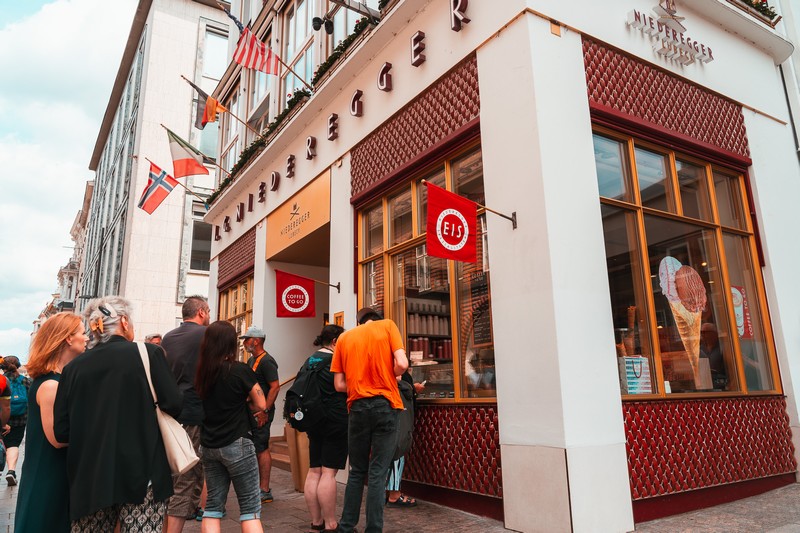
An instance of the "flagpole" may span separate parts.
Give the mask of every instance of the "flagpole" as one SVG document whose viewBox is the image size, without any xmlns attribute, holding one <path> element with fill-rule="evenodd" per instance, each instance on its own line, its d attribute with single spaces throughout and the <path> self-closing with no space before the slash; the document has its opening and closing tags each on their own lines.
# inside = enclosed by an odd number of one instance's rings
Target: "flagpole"
<svg viewBox="0 0 800 533">
<path fill-rule="evenodd" d="M 476 206 L 490 212 L 495 214 L 512 222 L 513 229 L 517 229 L 517 221 L 516 212 L 512 212 L 511 216 L 506 215 L 502 213 L 487 207 L 476 202 L 474 202 Z M 425 184 L 430 183 L 426 180 L 422 178 L 421 183 Z"/>
<path fill-rule="evenodd" d="M 196 147 L 192 146 L 194 149 L 215 166 L 230 177 L 232 175 L 217 163 L 215 158 L 212 158 L 202 152 L 198 149 Z M 161 127 L 169 131 L 169 129 L 162 123 L 160 123 Z"/>
<path fill-rule="evenodd" d="M 309 278 L 305 278 L 320 284 L 325 285 L 336 288 L 338 293 L 340 293 L 340 287 L 341 283 L 333 284 L 319 280 L 313 278 Z M 297 276 L 300 277 L 306 277 L 304 276 Z"/>
<path fill-rule="evenodd" d="M 232 111 L 227 110 L 226 112 L 232 117 L 238 121 L 258 137 L 260 137 L 261 133 L 257 131 L 244 121 L 242 120 L 231 112 Z"/>
<path fill-rule="evenodd" d="M 188 187 L 187 186 L 176 179 L 175 180 L 176 182 L 183 187 L 191 194 L 200 200 L 206 208 L 208 211 L 208 205 L 206 199 L 204 199 L 198 195 Z M 154 165 L 159 166 L 149 159 L 149 158 L 145 157 L 144 159 Z"/>
<path fill-rule="evenodd" d="M 290 72 L 299 80 L 302 82 L 309 91 L 313 92 L 313 88 L 301 77 L 290 67 L 281 59 L 279 55 L 274 54 L 278 61 Z M 219 2 L 216 4 L 224 11 L 227 9 Z M 271 47 L 270 49 L 271 53 Z"/>
</svg>

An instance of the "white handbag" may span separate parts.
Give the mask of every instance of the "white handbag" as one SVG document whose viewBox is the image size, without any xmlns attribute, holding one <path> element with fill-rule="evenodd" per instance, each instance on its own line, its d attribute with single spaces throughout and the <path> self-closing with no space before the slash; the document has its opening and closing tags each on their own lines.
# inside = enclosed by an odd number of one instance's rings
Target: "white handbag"
<svg viewBox="0 0 800 533">
<path fill-rule="evenodd" d="M 144 343 L 137 342 L 138 347 L 146 375 L 155 404 L 157 420 L 171 471 L 178 475 L 185 473 L 197 464 L 199 460 L 190 438 L 181 424 L 172 417 L 164 412 L 158 407 L 157 398 L 151 378 L 149 357 Z"/>
</svg>

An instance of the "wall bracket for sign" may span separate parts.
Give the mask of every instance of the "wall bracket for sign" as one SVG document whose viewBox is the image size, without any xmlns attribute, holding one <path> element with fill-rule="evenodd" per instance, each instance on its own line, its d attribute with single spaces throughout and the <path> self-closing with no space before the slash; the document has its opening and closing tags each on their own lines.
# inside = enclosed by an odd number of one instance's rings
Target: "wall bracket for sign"
<svg viewBox="0 0 800 533">
<path fill-rule="evenodd" d="M 337 293 L 341 292 L 340 288 L 341 282 L 339 282 L 335 285 L 330 283 L 319 280 L 312 278 L 306 278 L 317 283 L 333 287 L 337 289 Z"/>
<path fill-rule="evenodd" d="M 475 203 L 476 206 L 494 214 L 495 214 L 512 222 L 512 228 L 517 230 L 517 215 L 515 211 L 509 216 L 492 209 L 480 204 Z M 428 183 L 428 180 L 422 179 L 420 183 L 424 184 Z"/>
<path fill-rule="evenodd" d="M 517 215 L 515 211 L 509 216 L 479 204 L 475 204 L 480 208 L 482 208 L 489 212 L 493 213 L 512 222 L 512 229 L 517 229 Z"/>
</svg>

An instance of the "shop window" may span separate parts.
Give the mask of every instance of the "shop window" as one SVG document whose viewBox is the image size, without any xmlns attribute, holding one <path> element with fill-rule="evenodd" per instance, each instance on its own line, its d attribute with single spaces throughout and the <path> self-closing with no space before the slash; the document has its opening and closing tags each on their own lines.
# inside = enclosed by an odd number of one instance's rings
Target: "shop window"
<svg viewBox="0 0 800 533">
<path fill-rule="evenodd" d="M 327 3 L 328 11 L 331 15 L 333 22 L 333 32 L 329 39 L 328 46 L 328 55 L 348 36 L 354 31 L 356 23 L 365 16 L 352 10 L 338 6 L 329 0 Z M 360 2 L 373 9 L 378 10 L 379 0 L 368 0 Z"/>
<path fill-rule="evenodd" d="M 418 397 L 423 400 L 464 401 L 494 400 L 496 394 L 489 266 L 485 214 L 479 209 L 478 261 L 474 265 L 428 256 L 425 244 L 427 196 L 424 179 L 482 204 L 485 197 L 480 147 L 473 147 L 436 165 L 390 192 L 377 203 L 360 211 L 361 238 L 360 303 L 374 308 L 396 322 L 402 333 L 415 382 L 425 382 L 425 388 Z"/>
<path fill-rule="evenodd" d="M 707 163 L 623 137 L 607 132 L 594 134 L 595 152 L 615 339 L 622 392 L 626 394 L 739 393 L 778 391 L 775 357 L 764 308 L 762 282 L 754 261 L 755 250 L 753 233 L 749 232 L 742 176 L 724 172 Z M 627 194 L 629 190 L 638 191 L 638 195 Z"/>
<path fill-rule="evenodd" d="M 244 334 L 246 330 L 252 323 L 252 293 L 254 278 L 250 276 L 219 292 L 219 319 L 228 321 L 233 324 L 239 335 Z M 244 352 L 240 345 L 238 353 L 238 359 L 244 361 Z"/>
</svg>

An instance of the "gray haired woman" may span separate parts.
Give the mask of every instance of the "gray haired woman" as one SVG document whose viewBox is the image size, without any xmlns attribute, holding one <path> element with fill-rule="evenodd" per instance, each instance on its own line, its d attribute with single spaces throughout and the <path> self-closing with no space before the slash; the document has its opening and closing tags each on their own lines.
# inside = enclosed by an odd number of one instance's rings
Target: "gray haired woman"
<svg viewBox="0 0 800 533">
<path fill-rule="evenodd" d="M 116 522 L 120 522 L 121 532 L 158 531 L 162 529 L 166 501 L 173 493 L 171 474 L 156 418 L 155 407 L 137 344 L 133 342 L 134 332 L 130 302 L 118 296 L 110 296 L 90 301 L 84 313 L 91 331 L 90 349 L 64 367 L 54 406 L 54 430 L 57 441 L 69 444 L 67 460 L 70 489 L 70 516 L 73 532 L 112 531 Z M 152 344 L 146 344 L 153 385 L 161 410 L 175 417 L 180 413 L 182 400 L 161 348 Z"/>
</svg>

